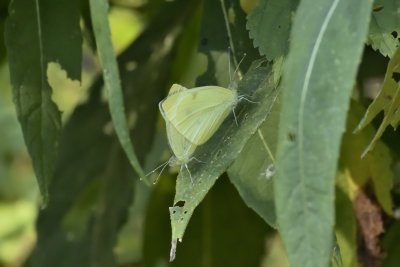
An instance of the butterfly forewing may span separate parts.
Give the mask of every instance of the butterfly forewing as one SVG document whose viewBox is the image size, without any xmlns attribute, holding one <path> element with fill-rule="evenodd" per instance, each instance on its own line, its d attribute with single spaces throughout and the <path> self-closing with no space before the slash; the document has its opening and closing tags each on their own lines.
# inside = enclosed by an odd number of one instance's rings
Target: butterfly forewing
<svg viewBox="0 0 400 267">
<path fill-rule="evenodd" d="M 237 98 L 236 91 L 216 86 L 205 86 L 187 90 L 176 90 L 160 103 L 160 109 L 163 116 L 168 123 L 172 124 L 179 133 L 190 142 L 196 145 L 200 145 L 204 143 L 212 136 L 232 110 L 236 104 Z"/>
</svg>

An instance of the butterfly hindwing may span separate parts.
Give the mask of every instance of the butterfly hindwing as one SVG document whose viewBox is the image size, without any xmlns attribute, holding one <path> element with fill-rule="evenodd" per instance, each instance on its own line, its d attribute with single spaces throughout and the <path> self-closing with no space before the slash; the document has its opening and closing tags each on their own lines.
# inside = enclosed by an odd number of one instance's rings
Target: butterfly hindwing
<svg viewBox="0 0 400 267">
<path fill-rule="evenodd" d="M 175 165 L 185 164 L 189 162 L 191 156 L 194 152 L 197 146 L 196 145 L 192 143 L 176 130 L 176 128 L 171 124 L 167 122 L 166 124 L 167 134 L 169 145 L 176 159 L 174 162 L 174 166 Z"/>
</svg>

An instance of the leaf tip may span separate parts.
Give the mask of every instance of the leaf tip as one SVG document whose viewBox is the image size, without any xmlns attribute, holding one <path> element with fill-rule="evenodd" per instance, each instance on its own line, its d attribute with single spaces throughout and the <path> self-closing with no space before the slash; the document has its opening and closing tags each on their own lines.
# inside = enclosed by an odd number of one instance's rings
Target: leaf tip
<svg viewBox="0 0 400 267">
<path fill-rule="evenodd" d="M 174 261 L 176 256 L 177 241 L 179 240 L 181 243 L 181 239 L 172 239 L 171 243 L 170 256 L 170 262 Z"/>
</svg>

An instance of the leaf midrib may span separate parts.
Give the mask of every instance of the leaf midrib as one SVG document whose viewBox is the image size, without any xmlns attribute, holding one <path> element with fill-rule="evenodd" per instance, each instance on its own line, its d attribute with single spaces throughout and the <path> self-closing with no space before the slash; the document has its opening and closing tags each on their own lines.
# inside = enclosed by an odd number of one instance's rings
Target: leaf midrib
<svg viewBox="0 0 400 267">
<path fill-rule="evenodd" d="M 40 107 L 39 120 L 40 130 L 39 128 L 40 135 L 40 139 L 44 138 L 43 137 L 43 131 L 44 127 L 43 123 L 43 119 L 42 115 L 43 115 L 45 111 L 44 102 L 45 101 L 43 91 L 45 87 L 45 82 L 43 77 L 44 77 L 45 70 L 43 54 L 42 32 L 41 27 L 42 25 L 40 15 L 40 9 L 39 0 L 35 0 L 36 15 L 36 19 L 38 31 L 38 42 L 40 62 L 41 75 L 40 76 L 41 83 L 40 94 Z M 41 163 L 42 167 L 42 172 L 41 174 L 43 179 L 46 180 L 44 166 L 44 157 L 42 139 L 39 144 L 40 156 Z"/>
<path fill-rule="evenodd" d="M 304 157 L 301 155 L 304 150 L 304 134 L 303 136 L 304 128 L 304 113 L 306 98 L 310 87 L 309 86 L 311 77 L 319 49 L 328 25 L 331 20 L 340 0 L 334 0 L 331 6 L 328 11 L 327 15 L 324 20 L 318 33 L 316 41 L 312 49 L 311 56 L 307 68 L 305 77 L 301 91 L 298 120 L 299 124 L 298 132 L 299 142 L 298 158 L 299 164 L 299 170 L 300 174 L 299 177 L 301 189 L 304 199 L 307 194 L 305 193 L 306 184 L 304 180 L 305 175 L 304 172 Z M 311 214 L 307 204 L 303 206 L 306 214 Z M 304 217 L 309 218 L 309 216 L 307 215 Z M 303 232 L 307 234 L 307 231 Z"/>
</svg>

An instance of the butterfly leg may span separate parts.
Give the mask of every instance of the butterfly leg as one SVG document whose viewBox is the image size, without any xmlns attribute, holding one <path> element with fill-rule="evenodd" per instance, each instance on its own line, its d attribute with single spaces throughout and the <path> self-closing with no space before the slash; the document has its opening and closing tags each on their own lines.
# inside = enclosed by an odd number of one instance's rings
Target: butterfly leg
<svg viewBox="0 0 400 267">
<path fill-rule="evenodd" d="M 194 160 L 200 163 L 207 163 L 205 162 L 200 160 L 194 157 L 193 157 L 188 160 L 191 160 L 189 161 Z"/>
<path fill-rule="evenodd" d="M 193 179 L 190 171 L 186 163 L 184 165 L 189 174 L 191 181 L 192 184 L 194 184 L 194 180 Z"/>
<path fill-rule="evenodd" d="M 238 101 L 244 100 L 250 103 L 257 104 L 255 103 L 260 103 L 258 102 L 252 101 L 246 97 L 249 97 L 249 95 L 241 95 L 238 97 Z"/>
</svg>

